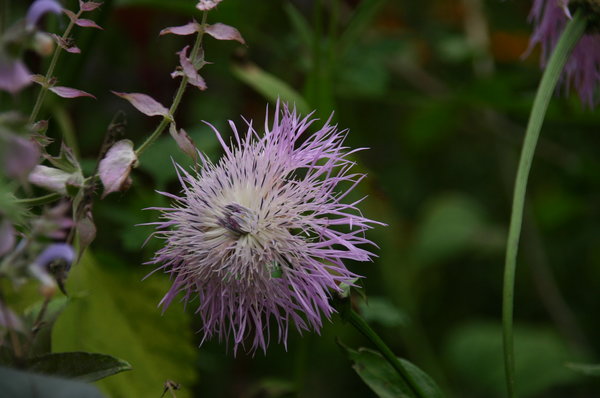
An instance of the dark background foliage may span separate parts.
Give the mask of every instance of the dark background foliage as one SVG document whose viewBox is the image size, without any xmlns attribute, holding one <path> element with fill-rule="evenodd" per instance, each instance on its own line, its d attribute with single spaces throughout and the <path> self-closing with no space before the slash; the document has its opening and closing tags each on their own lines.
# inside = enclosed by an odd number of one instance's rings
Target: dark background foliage
<svg viewBox="0 0 600 398">
<path fill-rule="evenodd" d="M 243 126 L 239 114 L 263 124 L 266 101 L 274 102 L 281 83 L 289 85 L 322 120 L 335 110 L 334 122 L 349 130 L 348 144 L 371 149 L 355 155 L 360 169 L 369 175 L 354 197 L 365 195 L 364 214 L 389 225 L 376 228 L 369 236 L 381 247 L 373 264 L 347 264 L 356 272 L 366 276 L 362 283 L 367 300 L 356 298 L 355 304 L 400 357 L 406 357 L 430 374 L 451 397 L 495 397 L 504 395 L 500 316 L 504 246 L 516 162 L 531 103 L 540 75 L 537 50 L 523 60 L 531 27 L 526 23 L 530 1 L 307 0 L 285 1 L 226 0 L 209 15 L 209 22 L 221 22 L 237 27 L 249 45 L 206 39 L 206 58 L 213 63 L 201 71 L 209 87 L 205 93 L 189 87 L 176 118 L 212 160 L 219 158 L 219 146 L 203 119 L 226 133 L 228 118 Z M 142 158 L 129 192 L 113 194 L 95 204 L 94 215 L 99 233 L 88 254 L 70 278 L 71 290 L 82 294 L 57 323 L 53 338 L 55 349 L 86 349 L 108 353 L 130 361 L 135 369 L 102 382 L 103 389 L 113 397 L 159 396 L 167 378 L 184 384 L 177 396 L 234 397 L 373 397 L 354 372 L 335 339 L 355 348 L 369 342 L 335 317 L 324 325 L 321 335 L 292 333 L 286 349 L 273 341 L 266 356 L 233 355 L 222 342 L 210 341 L 198 349 L 198 322 L 190 306 L 185 314 L 177 302 L 161 317 L 157 306 L 169 283 L 157 274 L 142 282 L 157 241 L 142 245 L 152 228 L 135 225 L 156 220 L 157 213 L 141 209 L 168 203 L 155 190 L 175 192 L 179 189 L 171 159 L 186 162 L 166 133 Z M 600 384 L 571 370 L 567 363 L 597 362 L 600 348 L 598 310 L 600 270 L 600 210 L 599 111 L 584 109 L 574 94 L 563 91 L 552 101 L 532 171 L 517 280 L 515 311 L 518 385 L 523 397 L 590 397 L 598 395 Z M 95 19 L 105 30 L 75 32 L 82 55 L 62 55 L 57 74 L 62 84 L 94 93 L 99 100 L 50 98 L 43 112 L 50 120 L 49 135 L 70 137 L 91 173 L 109 122 L 121 111 L 128 121 L 125 136 L 139 145 L 159 121 L 142 115 L 108 91 L 145 92 L 168 106 L 178 83 L 168 75 L 178 63 L 176 54 L 189 38 L 157 35 L 162 28 L 201 18 L 192 0 L 106 0 Z M 16 101 L 27 114 L 38 89 L 29 88 Z M 29 55 L 27 60 L 33 71 L 45 71 L 45 61 Z M 66 19 L 47 17 L 50 30 L 61 31 Z M 14 4 L 13 14 L 28 5 Z"/>
</svg>

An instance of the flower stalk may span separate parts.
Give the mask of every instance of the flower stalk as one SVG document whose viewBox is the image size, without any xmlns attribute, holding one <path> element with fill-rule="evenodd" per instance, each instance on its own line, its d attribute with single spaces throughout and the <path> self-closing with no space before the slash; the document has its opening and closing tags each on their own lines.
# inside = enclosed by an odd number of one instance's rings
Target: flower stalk
<svg viewBox="0 0 600 398">
<path fill-rule="evenodd" d="M 510 223 L 506 249 L 504 274 L 502 310 L 505 374 L 507 386 L 508 397 L 515 397 L 515 369 L 513 324 L 514 290 L 517 256 L 524 209 L 525 198 L 529 174 L 538 139 L 549 102 L 552 96 L 564 67 L 573 49 L 583 35 L 586 27 L 586 19 L 582 11 L 578 10 L 567 25 L 549 60 L 536 94 L 526 130 L 515 182 Z"/>
<path fill-rule="evenodd" d="M 55 48 L 54 53 L 44 80 L 45 82 L 41 87 L 40 91 L 38 95 L 31 114 L 29 118 L 29 124 L 33 124 L 36 120 L 39 112 L 43 103 L 46 94 L 49 88 L 48 84 L 49 80 L 53 77 L 54 70 L 58 61 L 62 48 L 60 45 L 56 45 Z M 66 40 L 68 38 L 71 31 L 75 25 L 75 21 L 80 17 L 83 12 L 84 11 L 80 9 L 76 15 L 75 13 L 75 18 L 70 19 L 70 21 L 65 31 L 62 36 L 62 40 Z"/>
<path fill-rule="evenodd" d="M 187 76 L 183 75 L 171 106 L 169 109 L 169 117 L 163 117 L 160 123 L 149 137 L 136 149 L 135 154 L 139 158 L 144 151 L 151 145 L 152 145 L 161 134 L 169 123 L 173 122 L 173 116 L 177 109 L 181 101 L 189 80 Z M 203 11 L 201 26 L 203 27 L 197 34 L 196 39 L 191 52 L 190 57 L 191 60 L 195 60 L 201 47 L 205 31 L 204 27 L 206 23 L 208 11 Z"/>
<path fill-rule="evenodd" d="M 350 308 L 346 310 L 341 312 L 342 317 L 346 320 L 375 345 L 379 351 L 388 362 L 392 366 L 405 382 L 406 384 L 411 390 L 415 397 L 424 398 L 428 395 L 420 388 L 419 384 L 415 382 L 410 374 L 393 352 L 381 338 L 356 311 Z"/>
</svg>

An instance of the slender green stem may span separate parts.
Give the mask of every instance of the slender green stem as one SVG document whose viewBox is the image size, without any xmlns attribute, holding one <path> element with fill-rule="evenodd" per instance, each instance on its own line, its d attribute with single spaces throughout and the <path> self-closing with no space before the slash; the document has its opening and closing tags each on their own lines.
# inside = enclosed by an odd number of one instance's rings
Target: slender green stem
<svg viewBox="0 0 600 398">
<path fill-rule="evenodd" d="M 188 78 L 184 75 L 177 90 L 172 104 L 169 110 L 169 117 L 164 117 L 153 132 L 138 148 L 135 152 L 138 159 L 144 151 L 158 138 L 165 128 L 172 120 L 173 116 L 177 109 L 180 103 L 187 86 Z M 204 34 L 204 28 L 206 21 L 208 12 L 204 10 L 201 23 L 202 28 L 198 33 L 194 45 L 190 54 L 190 59 L 194 62 L 201 47 Z"/>
<path fill-rule="evenodd" d="M 549 60 L 536 94 L 527 127 L 517 172 L 515 183 L 511 217 L 506 250 L 503 293 L 503 333 L 505 372 L 508 394 L 509 398 L 515 397 L 515 366 L 513 336 L 513 321 L 514 287 L 518 247 L 522 224 L 525 198 L 528 178 L 537 142 L 548 105 L 565 64 L 572 50 L 584 33 L 586 25 L 586 20 L 580 9 L 567 25 Z"/>
<path fill-rule="evenodd" d="M 373 343 L 385 358 L 404 380 L 416 397 L 425 398 L 427 395 L 414 380 L 397 357 L 385 343 L 361 316 L 352 309 L 345 310 L 343 316 L 361 333 Z"/>
<path fill-rule="evenodd" d="M 26 207 L 30 207 L 37 206 L 53 202 L 60 199 L 62 195 L 58 193 L 51 193 L 46 195 L 38 197 L 23 199 L 19 199 L 15 202 L 18 204 Z"/>
<path fill-rule="evenodd" d="M 54 70 L 58 61 L 62 48 L 60 45 L 57 45 L 50 63 L 49 67 L 37 98 L 33 109 L 29 119 L 29 123 L 32 124 L 36 121 L 37 116 L 40 110 L 48 90 L 48 84 L 49 80 L 53 77 Z M 62 37 L 63 40 L 67 39 L 71 31 L 75 24 L 75 20 L 79 18 L 82 12 L 81 9 L 76 15 L 74 19 L 70 21 Z"/>
</svg>

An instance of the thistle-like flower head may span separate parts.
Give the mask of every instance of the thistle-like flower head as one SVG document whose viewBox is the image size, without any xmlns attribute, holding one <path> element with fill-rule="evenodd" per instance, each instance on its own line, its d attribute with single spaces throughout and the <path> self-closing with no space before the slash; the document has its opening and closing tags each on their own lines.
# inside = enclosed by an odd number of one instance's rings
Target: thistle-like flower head
<svg viewBox="0 0 600 398">
<path fill-rule="evenodd" d="M 529 19 L 534 23 L 535 27 L 530 43 L 530 50 L 537 44 L 541 45 L 542 52 L 541 63 L 545 66 L 567 22 L 571 17 L 570 7 L 583 7 L 588 16 L 588 27 L 586 32 L 574 49 L 564 69 L 563 81 L 567 89 L 574 85 L 583 103 L 591 107 L 598 102 L 597 92 L 600 86 L 600 1 L 596 0 L 534 0 Z"/>
<path fill-rule="evenodd" d="M 228 146 L 220 133 L 213 128 L 224 150 L 223 158 L 215 165 L 200 154 L 201 163 L 195 171 L 189 172 L 177 166 L 183 190 L 179 195 L 163 193 L 174 201 L 171 208 L 154 208 L 161 211 L 161 219 L 154 234 L 165 241 L 165 246 L 157 252 L 151 263 L 171 276 L 173 285 L 160 303 L 165 309 L 180 292 L 185 302 L 197 299 L 197 311 L 202 321 L 203 341 L 216 335 L 221 340 L 232 340 L 235 352 L 240 345 L 252 353 L 261 348 L 264 352 L 272 336 L 286 345 L 289 323 L 298 329 L 320 331 L 323 316 L 329 318 L 334 311 L 329 301 L 331 294 L 342 289 L 341 284 L 351 284 L 358 276 L 347 269 L 343 260 L 369 261 L 374 255 L 360 246 L 372 243 L 365 236 L 365 231 L 377 223 L 362 216 L 355 203 L 346 204 L 341 201 L 365 175 L 351 172 L 353 163 L 348 156 L 356 151 L 343 146 L 346 133 L 327 123 L 312 135 L 307 131 L 314 120 L 299 117 L 295 112 L 277 104 L 272 127 L 266 119 L 264 134 L 259 134 L 249 122 L 246 134 L 239 134 L 235 125 L 230 121 L 234 136 Z"/>
</svg>

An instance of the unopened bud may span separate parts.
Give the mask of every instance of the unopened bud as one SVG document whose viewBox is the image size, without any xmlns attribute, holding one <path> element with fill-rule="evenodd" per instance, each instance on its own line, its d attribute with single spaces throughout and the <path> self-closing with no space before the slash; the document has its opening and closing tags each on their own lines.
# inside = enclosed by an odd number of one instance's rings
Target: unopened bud
<svg viewBox="0 0 600 398">
<path fill-rule="evenodd" d="M 34 36 L 32 46 L 34 50 L 41 56 L 45 57 L 50 56 L 53 52 L 55 47 L 55 43 L 52 37 L 48 33 L 44 32 L 36 32 Z"/>
</svg>

